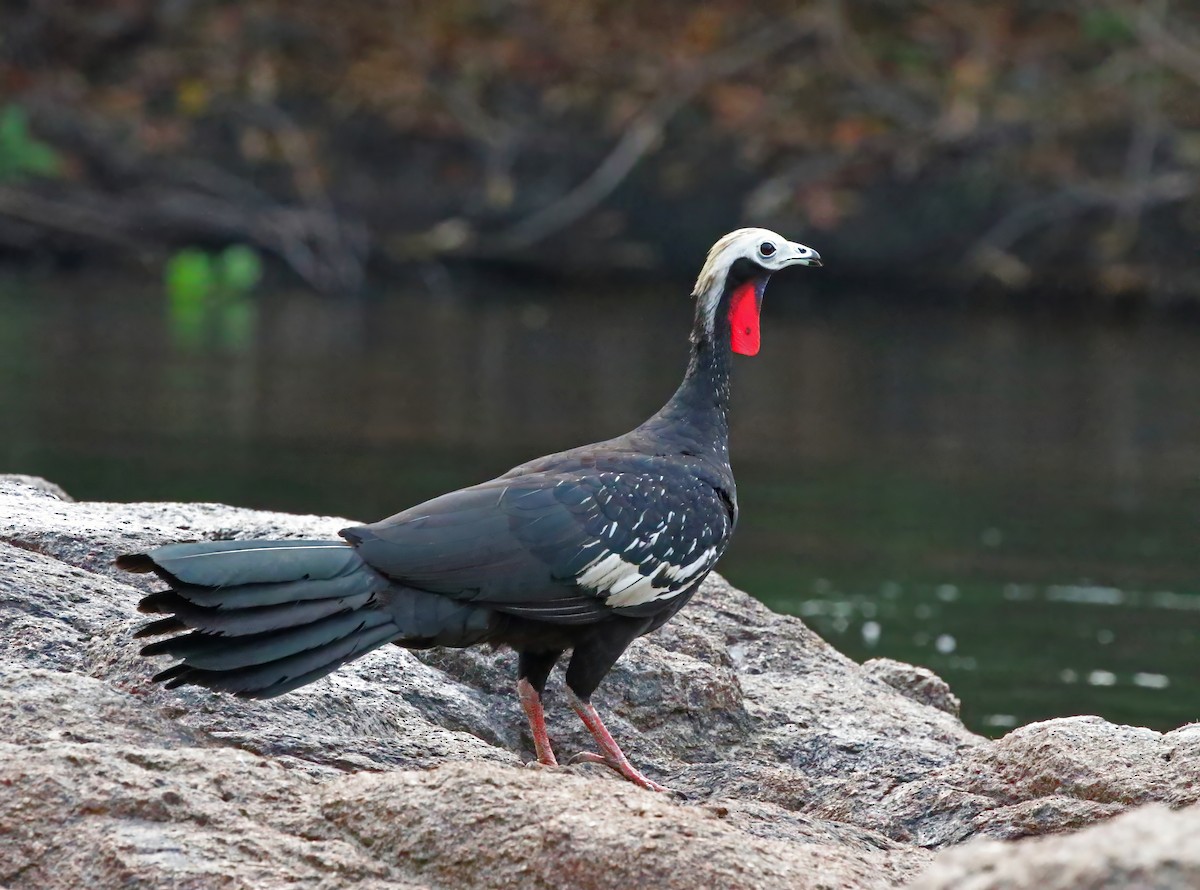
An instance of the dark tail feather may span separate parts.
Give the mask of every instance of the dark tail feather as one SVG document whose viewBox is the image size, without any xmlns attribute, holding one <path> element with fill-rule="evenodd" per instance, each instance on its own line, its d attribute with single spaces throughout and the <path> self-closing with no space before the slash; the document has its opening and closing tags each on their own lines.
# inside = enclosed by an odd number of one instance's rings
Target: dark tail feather
<svg viewBox="0 0 1200 890">
<path fill-rule="evenodd" d="M 144 656 L 170 655 L 182 660 L 153 677 L 171 688 L 192 684 L 251 698 L 269 698 L 296 689 L 389 642 L 412 647 L 469 645 L 487 638 L 492 618 L 490 610 L 426 592 L 400 587 L 367 565 L 350 545 L 340 541 L 236 541 L 169 545 L 146 553 L 121 556 L 116 565 L 132 572 L 154 572 L 171 584 L 171 589 L 146 595 L 139 604 L 139 611 L 164 616 L 139 628 L 136 637 L 171 635 L 142 647 Z"/>
<path fill-rule="evenodd" d="M 124 554 L 117 557 L 114 564 L 119 568 L 125 571 L 137 573 L 147 573 L 155 570 L 155 564 L 151 558 L 146 554 Z"/>
<path fill-rule="evenodd" d="M 377 626 L 373 628 L 363 628 L 314 648 L 256 665 L 248 665 L 235 670 L 194 668 L 191 661 L 185 661 L 186 670 L 174 675 L 167 684 L 170 689 L 185 684 L 195 684 L 249 698 L 270 698 L 298 688 L 326 675 L 336 668 L 392 640 L 396 633 L 394 626 Z"/>
<path fill-rule="evenodd" d="M 363 630 L 390 624 L 394 635 L 397 629 L 386 614 L 374 611 L 342 612 L 318 621 L 256 634 L 232 637 L 196 631 L 151 643 L 141 648 L 141 654 L 148 656 L 167 654 L 180 658 L 193 667 L 221 671 L 233 670 L 293 656 L 322 646 Z"/>
<path fill-rule="evenodd" d="M 299 540 L 277 541 L 248 540 L 239 541 L 186 543 L 163 546 L 147 553 L 119 556 L 115 564 L 134 573 L 153 571 L 170 581 L 202 587 L 226 587 L 259 583 L 277 583 L 304 580 L 323 580 L 344 577 L 361 570 L 365 565 L 352 546 L 341 540 Z"/>
<path fill-rule="evenodd" d="M 167 654 L 182 660 L 154 677 L 172 688 L 190 683 L 254 698 L 278 695 L 326 675 L 343 664 L 403 634 L 381 602 L 391 583 L 364 563 L 351 546 L 339 541 L 236 541 L 170 545 L 147 553 L 121 556 L 116 565 L 133 572 L 155 572 L 171 584 L 171 589 L 147 595 L 139 604 L 140 611 L 164 616 L 138 629 L 136 637 L 170 635 L 141 649 L 146 656 Z"/>
<path fill-rule="evenodd" d="M 344 612 L 357 610 L 369 605 L 376 594 L 369 590 L 361 593 L 311 600 L 299 600 L 291 603 L 234 609 L 203 607 L 175 591 L 166 591 L 146 597 L 139 606 L 140 611 L 172 615 L 187 627 L 210 634 L 219 634 L 225 636 L 243 636 L 266 633 L 284 628 L 302 625 Z"/>
<path fill-rule="evenodd" d="M 173 617 L 168 617 L 144 625 L 135 632 L 134 638 L 142 638 L 187 630 L 189 626 L 180 620 Z"/>
</svg>

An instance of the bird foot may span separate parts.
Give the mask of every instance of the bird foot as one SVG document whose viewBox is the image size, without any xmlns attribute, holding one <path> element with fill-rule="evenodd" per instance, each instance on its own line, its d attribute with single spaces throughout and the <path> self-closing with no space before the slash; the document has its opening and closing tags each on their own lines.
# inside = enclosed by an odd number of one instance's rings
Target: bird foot
<svg viewBox="0 0 1200 890">
<path fill-rule="evenodd" d="M 567 762 L 569 766 L 579 763 L 595 763 L 607 766 L 632 783 L 647 790 L 659 792 L 668 792 L 672 790 L 648 778 L 626 761 L 610 759 L 594 752 L 584 751 L 573 755 Z"/>
<path fill-rule="evenodd" d="M 543 766 L 558 766 L 558 758 L 554 757 L 554 753 L 551 749 L 550 745 L 547 744 L 543 750 L 538 752 L 538 759 L 529 761 L 526 765 L 530 769 L 539 769 Z"/>
</svg>

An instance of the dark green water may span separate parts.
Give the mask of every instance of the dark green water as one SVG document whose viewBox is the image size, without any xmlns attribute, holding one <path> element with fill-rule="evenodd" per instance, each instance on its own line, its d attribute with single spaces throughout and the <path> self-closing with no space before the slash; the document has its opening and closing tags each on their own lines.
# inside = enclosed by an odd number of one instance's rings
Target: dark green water
<svg viewBox="0 0 1200 890">
<path fill-rule="evenodd" d="M 743 521 L 721 571 L 775 608 L 801 615 L 839 649 L 858 659 L 884 655 L 929 666 L 952 682 L 969 725 L 988 734 L 1045 716 L 1096 713 L 1118 721 L 1168 728 L 1200 718 L 1200 328 L 1152 323 L 1124 326 L 938 309 L 889 308 L 879 300 L 815 309 L 802 296 L 810 282 L 785 275 L 773 285 L 764 310 L 764 352 L 736 369 L 733 437 Z M 44 282 L 0 280 L 0 470 L 46 475 L 80 498 L 205 500 L 374 520 L 444 490 L 486 478 L 527 457 L 623 432 L 660 405 L 675 387 L 684 364 L 690 307 L 683 293 L 608 291 L 557 293 L 437 286 L 349 304 L 298 294 L 272 294 L 203 330 L 175 331 L 154 282 L 93 283 L 82 277 Z"/>
</svg>

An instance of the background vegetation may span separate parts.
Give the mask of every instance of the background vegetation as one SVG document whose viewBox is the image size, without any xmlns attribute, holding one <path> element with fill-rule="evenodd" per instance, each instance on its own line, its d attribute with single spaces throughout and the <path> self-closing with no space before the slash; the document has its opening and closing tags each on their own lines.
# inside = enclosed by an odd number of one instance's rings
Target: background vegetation
<svg viewBox="0 0 1200 890">
<path fill-rule="evenodd" d="M 685 276 L 715 234 L 750 221 L 801 234 L 831 256 L 831 282 L 904 281 L 919 289 L 1051 292 L 1076 299 L 1193 300 L 1200 263 L 1200 6 L 1181 2 L 876 2 L 711 0 L 702 4 L 477 0 L 413 3 L 234 0 L 24 0 L 0 9 L 0 249 L 9 259 L 140 261 L 187 246 L 253 245 L 323 291 L 356 291 L 371 273 L 413 263 L 487 263 L 569 274 L 624 271 Z"/>
</svg>

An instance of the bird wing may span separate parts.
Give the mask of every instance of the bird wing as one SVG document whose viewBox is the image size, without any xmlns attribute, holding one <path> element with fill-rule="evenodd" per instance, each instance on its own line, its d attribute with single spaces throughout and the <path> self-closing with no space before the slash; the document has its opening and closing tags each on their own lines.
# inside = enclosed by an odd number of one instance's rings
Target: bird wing
<svg viewBox="0 0 1200 890">
<path fill-rule="evenodd" d="M 418 588 L 487 606 L 502 612 L 558 623 L 590 623 L 611 614 L 652 614 L 677 595 L 695 586 L 717 562 L 733 528 L 728 498 L 700 475 L 652 466 L 575 472 L 555 470 L 499 479 L 439 497 L 380 522 L 343 531 L 367 563 L 392 578 Z"/>
</svg>

